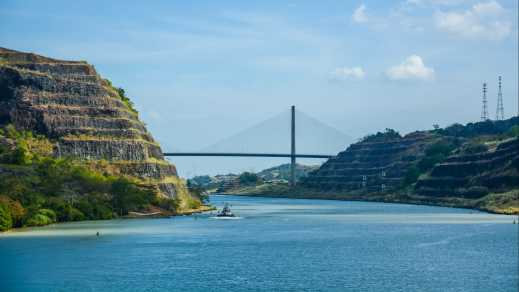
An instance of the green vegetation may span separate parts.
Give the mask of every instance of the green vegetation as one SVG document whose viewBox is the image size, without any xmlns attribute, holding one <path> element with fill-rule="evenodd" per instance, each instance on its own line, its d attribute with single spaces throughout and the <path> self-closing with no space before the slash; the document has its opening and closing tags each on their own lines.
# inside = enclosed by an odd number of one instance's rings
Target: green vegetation
<svg viewBox="0 0 519 292">
<path fill-rule="evenodd" d="M 131 101 L 129 97 L 127 97 L 124 89 L 122 88 L 113 86 L 110 80 L 106 79 L 103 80 L 107 83 L 109 89 L 117 95 L 120 99 L 132 112 L 137 113 L 137 111 L 134 106 L 133 102 Z"/>
<path fill-rule="evenodd" d="M 11 228 L 13 224 L 12 219 L 12 217 L 10 211 L 9 206 L 4 203 L 5 202 L 0 201 L 0 231 L 5 231 Z"/>
<path fill-rule="evenodd" d="M 35 136 L 29 132 L 19 132 L 11 126 L 6 126 L 0 133 L 0 230 L 4 231 L 12 227 L 33 226 L 40 226 L 58 222 L 92 219 L 109 219 L 114 217 L 127 215 L 129 211 L 143 209 L 151 205 L 168 206 L 168 210 L 174 211 L 178 203 L 170 199 L 158 199 L 153 191 L 139 186 L 137 182 L 127 178 L 112 176 L 95 171 L 69 159 L 56 159 L 47 155 L 52 152 L 52 144 L 45 138 L 41 136 Z"/>
<path fill-rule="evenodd" d="M 255 185 L 261 182 L 261 181 L 260 177 L 256 174 L 251 172 L 243 172 L 243 173 L 239 175 L 238 179 L 241 186 L 246 186 Z"/>
<path fill-rule="evenodd" d="M 470 142 L 461 149 L 461 152 L 464 154 L 476 154 L 485 152 L 489 150 L 489 147 L 486 145 L 482 143 L 479 143 L 475 141 L 471 142 Z"/>
<path fill-rule="evenodd" d="M 199 185 L 191 180 L 187 180 L 187 186 L 190 193 L 192 195 L 196 197 L 203 203 L 208 203 L 209 201 L 209 196 L 205 188 Z"/>
<path fill-rule="evenodd" d="M 361 139 L 361 142 L 383 142 L 401 138 L 401 135 L 396 131 L 392 129 L 388 128 L 386 128 L 384 132 L 378 132 L 375 134 L 371 134 L 366 136 Z"/>
<path fill-rule="evenodd" d="M 489 120 L 480 122 L 473 123 L 469 123 L 465 125 L 458 124 L 454 124 L 443 129 L 438 129 L 432 131 L 443 136 L 460 137 L 470 138 L 479 136 L 484 135 L 501 135 L 519 124 L 519 118 L 515 117 L 507 120 L 493 121 Z"/>
<path fill-rule="evenodd" d="M 403 183 L 403 187 L 409 186 L 416 182 L 421 175 L 425 174 L 433 168 L 437 164 L 445 160 L 459 145 L 460 141 L 456 139 L 442 139 L 428 146 L 425 151 L 425 156 L 419 160 L 416 164 L 412 165 L 408 168 L 404 177 Z"/>
<path fill-rule="evenodd" d="M 119 87 L 120 88 L 116 88 L 117 92 L 118 92 L 119 96 L 124 103 L 125 103 L 127 107 L 131 109 L 132 111 L 137 112 L 134 107 L 134 105 L 130 98 L 126 96 L 125 91 L 124 89 Z"/>
<path fill-rule="evenodd" d="M 443 161 L 457 146 L 455 142 L 451 141 L 442 140 L 428 146 L 425 152 L 425 156 L 418 162 L 418 168 L 422 174 L 423 173 L 431 169 L 435 165 Z"/>
<path fill-rule="evenodd" d="M 508 130 L 507 135 L 507 136 L 512 137 L 519 137 L 519 125 L 515 125 L 513 126 Z"/>
</svg>

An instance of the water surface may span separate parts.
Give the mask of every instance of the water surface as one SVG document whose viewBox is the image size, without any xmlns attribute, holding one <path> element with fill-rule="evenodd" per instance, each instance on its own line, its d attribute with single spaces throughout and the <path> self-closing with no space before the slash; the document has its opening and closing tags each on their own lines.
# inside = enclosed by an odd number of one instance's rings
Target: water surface
<svg viewBox="0 0 519 292">
<path fill-rule="evenodd" d="M 518 224 L 513 225 L 511 216 L 497 215 L 460 209 L 395 204 L 218 196 L 212 196 L 211 201 L 220 208 L 227 201 L 242 219 L 232 220 L 217 220 L 209 214 L 161 219 L 121 220 L 69 223 L 22 230 L 0 235 L 0 291 L 518 291 Z"/>
</svg>

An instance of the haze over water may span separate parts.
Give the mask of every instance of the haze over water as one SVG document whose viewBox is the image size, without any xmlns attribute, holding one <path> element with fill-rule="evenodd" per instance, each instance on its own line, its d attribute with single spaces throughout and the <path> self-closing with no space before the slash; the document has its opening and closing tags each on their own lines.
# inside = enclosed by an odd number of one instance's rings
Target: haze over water
<svg viewBox="0 0 519 292">
<path fill-rule="evenodd" d="M 323 291 L 518 291 L 518 225 L 513 225 L 511 216 L 488 214 L 469 210 L 422 206 L 374 203 L 217 196 L 211 196 L 212 203 L 220 208 L 227 201 L 242 219 L 234 220 L 217 220 L 206 214 L 190 217 L 178 217 L 169 219 L 123 220 L 70 223 L 22 230 L 0 235 L 0 263 L 14 263 L 15 267 L 0 270 L 0 281 L 5 291 Z M 102 234 L 99 238 L 94 235 L 98 231 Z"/>
</svg>

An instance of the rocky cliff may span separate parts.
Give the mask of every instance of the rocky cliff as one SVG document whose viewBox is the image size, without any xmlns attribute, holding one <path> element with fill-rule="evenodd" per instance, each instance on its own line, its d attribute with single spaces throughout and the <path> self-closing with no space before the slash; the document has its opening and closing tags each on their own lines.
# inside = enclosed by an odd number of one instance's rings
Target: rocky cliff
<svg viewBox="0 0 519 292">
<path fill-rule="evenodd" d="M 185 196 L 189 196 L 183 182 L 178 177 L 174 166 L 165 161 L 160 147 L 140 120 L 129 99 L 124 95 L 124 91 L 112 86 L 108 80 L 101 78 L 92 65 L 82 61 L 66 61 L 53 59 L 30 53 L 26 53 L 0 48 L 0 125 L 13 124 L 18 130 L 27 130 L 48 137 L 53 144 L 54 157 L 67 157 L 82 161 L 89 166 L 110 174 L 126 176 L 138 181 L 140 185 L 153 189 L 158 195 L 172 198 Z"/>
</svg>

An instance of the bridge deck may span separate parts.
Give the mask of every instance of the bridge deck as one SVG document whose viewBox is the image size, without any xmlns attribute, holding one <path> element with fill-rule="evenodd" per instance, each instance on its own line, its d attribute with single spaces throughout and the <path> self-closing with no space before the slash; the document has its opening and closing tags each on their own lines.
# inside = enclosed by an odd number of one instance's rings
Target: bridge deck
<svg viewBox="0 0 519 292">
<path fill-rule="evenodd" d="M 165 152 L 163 156 L 196 156 L 227 157 L 282 157 L 291 158 L 292 156 L 291 154 L 273 153 L 225 153 L 215 152 L 211 153 L 191 152 Z M 320 158 L 327 159 L 332 157 L 335 155 L 313 154 L 295 154 L 294 157 L 299 158 Z"/>
</svg>

